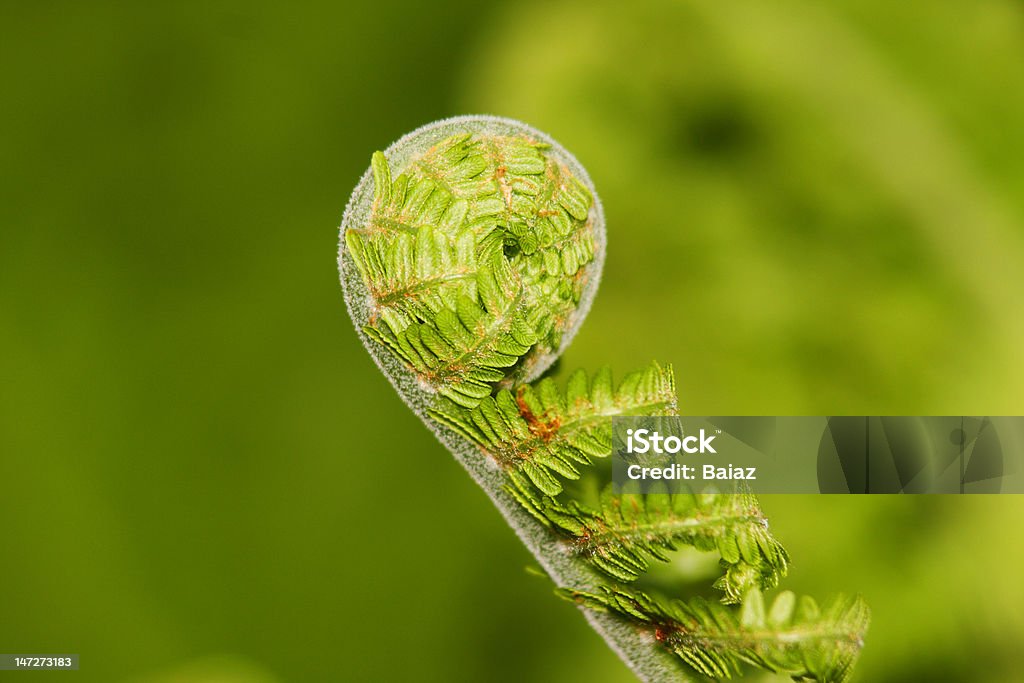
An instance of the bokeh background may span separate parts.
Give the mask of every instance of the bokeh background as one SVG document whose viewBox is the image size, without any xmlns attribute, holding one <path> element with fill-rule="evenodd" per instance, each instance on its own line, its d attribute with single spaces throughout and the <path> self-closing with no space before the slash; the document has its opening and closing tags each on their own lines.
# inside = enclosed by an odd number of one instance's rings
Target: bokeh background
<svg viewBox="0 0 1024 683">
<path fill-rule="evenodd" d="M 559 371 L 609 364 L 621 373 L 655 359 L 675 364 L 683 409 L 693 414 L 1021 414 L 1024 409 L 1024 8 L 1015 0 L 780 2 L 689 0 L 470 2 L 24 2 L 7 0 L 0 13 L 0 652 L 80 652 L 81 672 L 20 674 L 34 680 L 152 683 L 266 683 L 292 681 L 629 681 L 630 675 L 569 604 L 553 598 L 548 582 L 524 571 L 531 559 L 482 494 L 397 397 L 361 348 L 345 314 L 335 268 L 337 229 L 346 199 L 373 152 L 427 120 L 481 111 L 521 118 L 561 140 L 588 167 L 605 203 L 611 239 L 602 292 Z M 863 681 L 1020 681 L 1024 626 L 1024 502 L 1018 497 L 793 497 L 765 498 L 774 529 L 796 560 L 787 587 L 821 596 L 840 590 L 864 593 L 875 614 L 857 677 Z"/>
</svg>

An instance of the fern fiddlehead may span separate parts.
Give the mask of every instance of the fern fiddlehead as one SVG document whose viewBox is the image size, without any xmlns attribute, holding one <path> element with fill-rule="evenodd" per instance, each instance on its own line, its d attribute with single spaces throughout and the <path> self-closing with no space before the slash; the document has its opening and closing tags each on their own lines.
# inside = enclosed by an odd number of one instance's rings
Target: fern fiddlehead
<svg viewBox="0 0 1024 683">
<path fill-rule="evenodd" d="M 572 496 L 565 484 L 585 476 L 593 462 L 611 451 L 611 417 L 626 415 L 675 415 L 677 407 L 672 369 L 655 364 L 625 376 L 616 387 L 609 370 L 572 373 L 563 392 L 550 378 L 531 383 L 561 354 L 586 314 L 600 278 L 605 245 L 603 212 L 582 166 L 554 141 L 519 122 L 491 117 L 461 117 L 427 125 L 372 156 L 371 166 L 354 191 L 343 218 L 339 266 L 348 309 L 369 352 L 401 395 L 488 494 L 566 598 L 578 602 L 590 622 L 643 681 L 688 681 L 696 673 L 718 678 L 730 677 L 744 663 L 801 678 L 842 682 L 849 676 L 867 625 L 867 609 L 859 599 L 837 599 L 823 612 L 809 599 L 782 592 L 766 615 L 761 591 L 773 588 L 787 571 L 788 554 L 769 531 L 756 497 L 746 491 L 724 494 L 616 496 L 606 487 L 596 504 Z M 722 604 L 662 600 L 627 587 L 681 544 L 720 555 L 723 573 L 714 586 L 723 591 Z"/>
</svg>

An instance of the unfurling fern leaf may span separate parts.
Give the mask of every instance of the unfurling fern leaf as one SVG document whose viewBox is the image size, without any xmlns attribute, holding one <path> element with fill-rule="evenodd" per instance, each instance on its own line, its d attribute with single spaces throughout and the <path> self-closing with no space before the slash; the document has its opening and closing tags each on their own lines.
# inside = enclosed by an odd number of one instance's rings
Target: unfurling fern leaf
<svg viewBox="0 0 1024 683">
<path fill-rule="evenodd" d="M 607 457 L 611 450 L 613 416 L 678 414 L 672 369 L 655 364 L 626 376 L 615 388 L 609 370 L 571 375 L 564 394 L 550 378 L 527 384 L 555 360 L 587 312 L 603 264 L 604 218 L 583 167 L 554 141 L 518 122 L 487 117 L 465 117 L 428 125 L 374 156 L 345 213 L 339 261 L 348 308 L 369 351 L 405 399 L 489 494 L 562 592 L 588 608 L 587 617 L 643 680 L 664 682 L 692 680 L 680 660 L 704 675 L 728 677 L 744 662 L 793 676 L 835 682 L 847 679 L 868 620 L 862 601 L 835 601 L 820 615 L 812 601 L 782 593 L 766 616 L 760 589 L 772 588 L 787 571 L 788 554 L 770 533 L 756 498 L 746 489 L 730 494 L 615 496 L 607 489 L 596 506 L 571 497 L 562 482 L 582 477 L 595 458 Z M 665 601 L 623 588 L 680 545 L 720 553 L 724 574 L 714 585 L 724 591 L 723 603 L 742 603 L 741 609 L 702 601 Z"/>
</svg>

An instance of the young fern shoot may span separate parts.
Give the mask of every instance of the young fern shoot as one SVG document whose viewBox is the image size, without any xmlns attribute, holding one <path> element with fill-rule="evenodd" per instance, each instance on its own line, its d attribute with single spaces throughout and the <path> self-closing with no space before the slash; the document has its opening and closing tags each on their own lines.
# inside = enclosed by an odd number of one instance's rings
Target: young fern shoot
<svg viewBox="0 0 1024 683">
<path fill-rule="evenodd" d="M 563 391 L 550 378 L 534 382 L 561 354 L 585 317 L 597 288 L 604 257 L 605 233 L 603 211 L 584 168 L 551 138 L 515 120 L 469 115 L 426 125 L 377 154 L 353 193 L 343 219 L 339 263 L 346 303 L 363 343 L 402 397 L 486 492 L 565 597 L 578 603 L 589 621 L 634 672 L 644 681 L 691 681 L 700 676 L 728 678 L 746 664 L 804 679 L 842 682 L 849 677 L 867 626 L 868 612 L 860 598 L 837 598 L 822 612 L 812 600 L 783 592 L 766 613 L 762 591 L 774 588 L 786 573 L 790 557 L 772 534 L 755 495 L 743 489 L 730 493 L 615 495 L 607 488 L 596 505 L 572 496 L 565 483 L 594 475 L 592 464 L 612 451 L 612 417 L 631 415 L 676 415 L 677 401 L 671 367 L 655 364 L 626 375 L 617 386 L 609 369 L 572 373 Z M 682 545 L 720 555 L 722 604 L 662 599 L 628 587 Z"/>
</svg>

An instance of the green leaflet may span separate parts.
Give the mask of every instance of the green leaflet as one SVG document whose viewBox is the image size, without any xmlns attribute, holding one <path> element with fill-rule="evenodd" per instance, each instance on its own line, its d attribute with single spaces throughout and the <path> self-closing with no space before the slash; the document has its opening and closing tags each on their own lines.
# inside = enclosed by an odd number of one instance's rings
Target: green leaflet
<svg viewBox="0 0 1024 683">
<path fill-rule="evenodd" d="M 590 560 L 601 571 L 612 578 L 626 582 L 634 581 L 649 569 L 650 560 L 668 561 L 667 553 L 684 544 L 703 551 L 718 551 L 725 573 L 714 585 L 724 591 L 723 603 L 736 603 L 752 588 L 772 589 L 787 572 L 789 559 L 787 552 L 768 530 L 767 522 L 754 495 L 744 488 L 734 493 L 613 495 L 610 485 L 602 492 L 600 510 L 593 510 L 576 501 L 563 502 L 551 497 L 532 495 L 521 487 L 516 496 L 543 522 L 572 538 L 574 551 Z"/>
<path fill-rule="evenodd" d="M 836 597 L 822 609 L 809 597 L 796 598 L 792 592 L 782 592 L 767 611 L 761 591 L 753 589 L 744 598 L 742 608 L 732 608 L 698 598 L 691 601 L 658 601 L 643 593 L 634 593 L 606 587 L 601 594 L 565 591 L 559 593 L 589 608 L 615 613 L 650 630 L 655 639 L 700 673 L 713 678 L 728 678 L 739 673 L 741 664 L 749 664 L 799 679 L 811 679 L 827 683 L 842 683 L 848 679 L 861 649 L 870 617 L 869 609 L 861 598 Z"/>
<path fill-rule="evenodd" d="M 541 492 L 549 496 L 557 495 L 563 488 L 556 475 L 570 479 L 579 479 L 578 466 L 590 464 L 591 458 L 608 456 L 611 446 L 611 416 L 623 415 L 675 414 L 676 398 L 671 368 L 655 364 L 627 375 L 617 388 L 613 388 L 611 371 L 605 367 L 591 378 L 579 370 L 569 378 L 566 392 L 561 392 L 549 377 L 534 386 L 522 384 L 513 391 L 502 389 L 493 397 L 483 397 L 475 407 L 467 409 L 457 405 L 440 405 L 429 413 L 432 417 L 475 442 L 508 470 L 514 481 L 527 480 Z"/>
<path fill-rule="evenodd" d="M 354 255 L 376 304 L 378 313 L 393 334 L 399 334 L 415 321 L 431 319 L 444 309 L 455 309 L 460 294 L 475 300 L 477 296 L 477 280 L 481 273 L 475 241 L 469 232 L 452 238 L 436 227 L 426 226 L 414 234 L 398 233 L 389 241 L 368 239 L 362 234 L 351 232 L 346 235 L 347 246 Z"/>
<path fill-rule="evenodd" d="M 473 407 L 491 393 L 493 385 L 504 378 L 508 368 L 516 364 L 536 342 L 536 335 L 527 322 L 522 302 L 522 288 L 507 262 L 496 256 L 489 265 L 480 267 L 473 282 L 478 295 L 475 299 L 463 293 L 455 293 L 453 305 L 443 307 L 427 321 L 412 323 L 396 334 L 386 327 L 367 326 L 365 330 L 370 337 L 387 346 L 440 394 L 460 406 Z"/>
<path fill-rule="evenodd" d="M 456 196 L 450 187 L 434 178 L 412 173 L 404 173 L 393 179 L 387 160 L 381 152 L 375 152 L 371 163 L 375 185 L 374 210 L 368 225 L 357 232 L 370 236 L 382 236 L 389 237 L 400 232 L 414 234 L 424 227 L 434 227 L 452 235 L 463 229 L 470 206 L 467 200 Z M 459 167 L 452 167 L 453 176 L 460 173 Z"/>
</svg>

